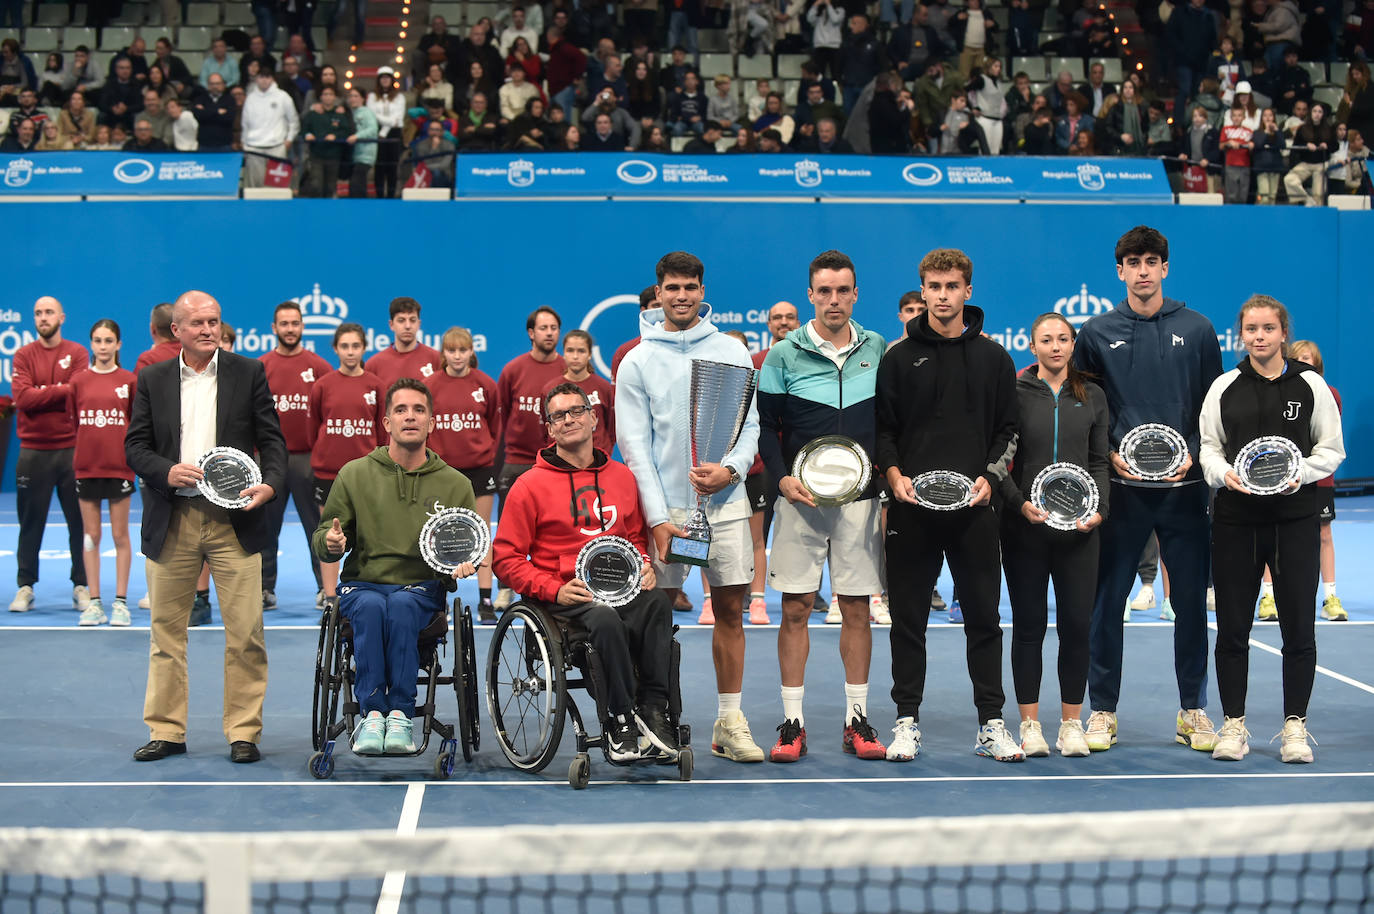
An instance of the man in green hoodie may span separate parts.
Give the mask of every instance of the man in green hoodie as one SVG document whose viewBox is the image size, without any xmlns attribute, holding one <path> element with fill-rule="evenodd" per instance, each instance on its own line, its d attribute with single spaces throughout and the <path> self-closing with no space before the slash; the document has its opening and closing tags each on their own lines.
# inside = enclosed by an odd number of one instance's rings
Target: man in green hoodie
<svg viewBox="0 0 1374 914">
<path fill-rule="evenodd" d="M 418 635 L 435 612 L 442 610 L 451 579 L 431 568 L 420 556 L 419 533 L 429 515 L 450 507 L 475 508 L 471 482 L 425 446 L 434 425 L 431 392 L 419 381 L 402 377 L 388 388 L 383 421 L 391 443 L 344 465 L 337 476 L 312 539 L 313 549 L 322 562 L 336 562 L 347 553 L 340 572 L 339 609 L 352 625 L 356 677 L 354 689 L 363 716 L 352 738 L 353 751 L 358 755 L 413 754 L 412 726 L 419 668 Z M 475 574 L 474 564 L 464 563 L 452 575 L 453 579 Z"/>
</svg>

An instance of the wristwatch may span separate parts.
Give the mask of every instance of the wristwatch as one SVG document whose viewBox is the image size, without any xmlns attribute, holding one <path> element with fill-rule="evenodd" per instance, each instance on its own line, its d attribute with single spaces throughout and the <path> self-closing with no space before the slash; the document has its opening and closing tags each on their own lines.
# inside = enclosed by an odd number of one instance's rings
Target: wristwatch
<svg viewBox="0 0 1374 914">
<path fill-rule="evenodd" d="M 739 472 L 732 466 L 727 467 L 729 474 L 731 486 L 737 485 L 741 479 Z"/>
</svg>

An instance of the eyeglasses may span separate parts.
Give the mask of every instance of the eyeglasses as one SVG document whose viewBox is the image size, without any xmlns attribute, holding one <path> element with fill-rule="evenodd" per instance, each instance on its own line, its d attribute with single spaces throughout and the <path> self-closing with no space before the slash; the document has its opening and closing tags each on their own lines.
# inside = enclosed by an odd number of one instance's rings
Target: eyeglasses
<svg viewBox="0 0 1374 914">
<path fill-rule="evenodd" d="M 590 406 L 582 405 L 563 410 L 554 412 L 549 414 L 547 420 L 549 425 L 558 425 L 567 419 L 578 419 L 582 417 L 590 410 Z"/>
</svg>

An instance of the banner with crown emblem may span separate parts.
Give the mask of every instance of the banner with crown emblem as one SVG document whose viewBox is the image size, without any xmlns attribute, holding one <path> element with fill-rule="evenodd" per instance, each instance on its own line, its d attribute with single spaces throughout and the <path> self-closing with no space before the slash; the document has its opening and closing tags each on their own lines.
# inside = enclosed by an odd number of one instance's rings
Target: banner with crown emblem
<svg viewBox="0 0 1374 914">
<path fill-rule="evenodd" d="M 765 196 L 821 198 L 880 198 L 1172 202 L 1172 194 L 1162 165 L 1158 160 L 1107 158 L 1089 159 L 1010 157 L 914 159 L 904 157 L 794 154 L 692 155 L 581 153 L 551 155 L 483 154 L 458 156 L 456 197 L 661 196 Z"/>
<path fill-rule="evenodd" d="M 242 155 L 237 153 L 158 153 L 146 154 L 104 151 L 100 152 L 44 152 L 31 155 L 0 155 L 0 194 L 33 196 L 56 195 L 68 196 L 159 195 L 226 197 L 237 197 Z"/>
</svg>

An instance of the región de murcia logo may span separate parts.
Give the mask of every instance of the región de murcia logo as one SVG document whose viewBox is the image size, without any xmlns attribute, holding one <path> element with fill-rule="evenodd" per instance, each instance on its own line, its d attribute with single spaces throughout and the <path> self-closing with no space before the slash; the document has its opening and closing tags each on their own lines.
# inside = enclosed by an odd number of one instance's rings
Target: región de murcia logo
<svg viewBox="0 0 1374 914">
<path fill-rule="evenodd" d="M 340 418 L 331 418 L 326 421 L 324 432 L 328 436 L 338 436 L 348 438 L 363 436 L 370 436 L 374 434 L 374 420 L 364 418 L 354 419 Z"/>
<path fill-rule="evenodd" d="M 309 407 L 308 397 L 303 394 L 280 394 L 274 396 L 277 413 L 285 413 L 297 411 L 307 412 Z"/>
<path fill-rule="evenodd" d="M 123 411 L 116 408 L 109 409 L 83 409 L 79 411 L 79 425 L 100 428 L 111 426 L 126 426 L 126 419 Z M 127 397 L 127 389 L 124 395 Z"/>
</svg>

